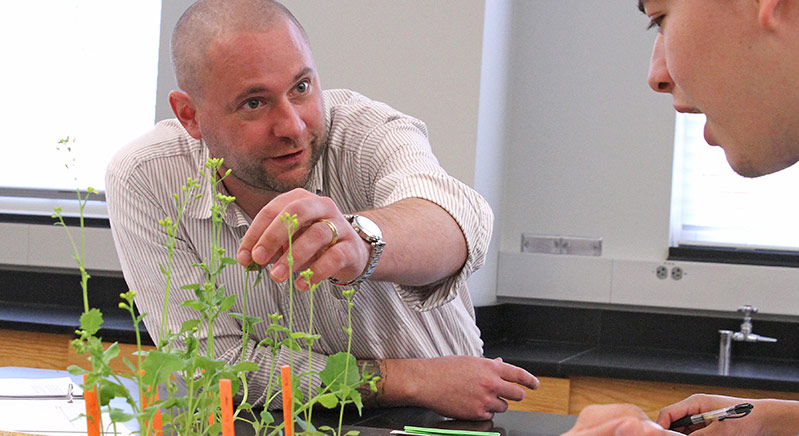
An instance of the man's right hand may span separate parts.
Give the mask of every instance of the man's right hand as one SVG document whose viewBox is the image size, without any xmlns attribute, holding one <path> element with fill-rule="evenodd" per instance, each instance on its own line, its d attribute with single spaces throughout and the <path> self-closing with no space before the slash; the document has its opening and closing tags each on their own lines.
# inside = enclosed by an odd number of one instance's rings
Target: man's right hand
<svg viewBox="0 0 799 436">
<path fill-rule="evenodd" d="M 504 412 L 509 407 L 506 400 L 519 401 L 524 398 L 525 393 L 521 386 L 536 390 L 539 384 L 538 379 L 524 369 L 505 363 L 500 359 L 491 359 L 468 356 L 448 356 L 438 358 L 385 360 L 385 371 L 382 382 L 383 397 L 378 400 L 384 404 L 422 406 L 446 417 L 468 420 L 487 420 L 492 418 L 495 413 Z"/>
</svg>

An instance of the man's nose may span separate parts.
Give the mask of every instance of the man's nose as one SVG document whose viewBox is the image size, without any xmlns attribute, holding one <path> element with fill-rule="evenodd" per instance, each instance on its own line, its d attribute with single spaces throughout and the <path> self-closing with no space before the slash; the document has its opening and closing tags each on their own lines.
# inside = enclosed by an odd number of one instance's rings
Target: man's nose
<svg viewBox="0 0 799 436">
<path fill-rule="evenodd" d="M 648 79 L 649 86 L 656 92 L 671 93 L 674 87 L 673 81 L 668 71 L 662 38 L 662 34 L 658 34 L 655 41 L 651 58 Z"/>
<path fill-rule="evenodd" d="M 273 127 L 275 136 L 287 138 L 294 140 L 300 137 L 306 126 L 300 114 L 300 109 L 290 101 L 284 98 L 274 109 L 275 118 Z"/>
</svg>

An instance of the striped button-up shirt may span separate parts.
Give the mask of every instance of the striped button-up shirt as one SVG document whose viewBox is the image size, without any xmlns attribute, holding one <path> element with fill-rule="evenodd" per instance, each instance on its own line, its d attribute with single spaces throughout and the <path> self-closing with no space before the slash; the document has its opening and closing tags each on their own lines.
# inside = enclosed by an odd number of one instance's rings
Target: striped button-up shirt
<svg viewBox="0 0 799 436">
<path fill-rule="evenodd" d="M 460 226 L 467 240 L 468 256 L 462 271 L 427 288 L 406 287 L 387 282 L 365 281 L 353 296 L 351 353 L 358 359 L 423 358 L 451 355 L 482 355 L 482 345 L 466 283 L 468 276 L 483 264 L 492 228 L 493 214 L 482 196 L 445 173 L 431 152 L 424 123 L 349 90 L 326 90 L 324 97 L 328 147 L 318 162 L 305 189 L 331 198 L 344 213 L 383 207 L 403 199 L 417 197 L 432 201 L 448 211 Z M 175 333 L 185 321 L 198 318 L 196 311 L 182 305 L 183 300 L 196 298 L 193 291 L 180 289 L 184 284 L 203 283 L 204 273 L 194 265 L 211 257 L 211 184 L 200 174 L 209 155 L 204 143 L 191 137 L 175 119 L 159 122 L 154 129 L 119 151 L 109 166 L 106 178 L 106 195 L 112 229 L 124 276 L 131 289 L 137 290 L 136 305 L 145 316 L 144 324 L 156 342 L 161 331 L 166 279 L 159 266 L 167 266 L 166 232 L 158 220 L 178 218 L 174 197 L 190 177 L 200 180 L 201 198 L 190 203 L 179 224 L 172 265 L 172 280 L 168 312 L 168 328 Z M 281 313 L 287 323 L 289 304 L 287 283 L 276 283 L 265 277 L 257 287 L 248 289 L 246 313 L 266 320 L 254 328 L 244 354 L 248 360 L 258 363 L 261 369 L 248 375 L 250 404 L 264 404 L 270 366 L 286 364 L 291 357 L 296 367 L 322 370 L 327 356 L 347 349 L 347 301 L 341 297 L 341 288 L 324 281 L 314 294 L 313 331 L 322 337 L 313 343 L 310 363 L 307 353 L 279 349 L 274 363 L 270 351 L 254 345 L 263 339 L 270 314 Z M 215 356 L 235 363 L 242 355 L 241 322 L 225 314 L 214 323 Z M 251 220 L 234 202 L 225 212 L 220 244 L 233 258 Z M 225 267 L 217 278 L 226 293 L 239 295 L 231 311 L 243 313 L 245 270 L 237 264 Z M 293 329 L 307 331 L 309 320 L 309 292 L 294 292 Z"/>
</svg>

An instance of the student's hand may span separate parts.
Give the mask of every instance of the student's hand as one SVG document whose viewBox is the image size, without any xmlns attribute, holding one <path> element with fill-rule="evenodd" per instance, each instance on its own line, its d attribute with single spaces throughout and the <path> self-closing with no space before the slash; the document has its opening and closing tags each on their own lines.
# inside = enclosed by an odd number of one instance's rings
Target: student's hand
<svg viewBox="0 0 799 436">
<path fill-rule="evenodd" d="M 626 404 L 611 404 L 607 405 L 591 405 L 582 410 L 574 427 L 562 436 L 657 436 L 678 435 L 680 434 L 665 429 L 650 420 L 642 410 L 632 405 Z"/>
<path fill-rule="evenodd" d="M 740 436 L 781 435 L 794 436 L 799 433 L 799 402 L 767 399 L 756 400 L 716 395 L 695 394 L 682 401 L 666 407 L 661 411 L 657 421 L 660 425 L 667 426 L 672 422 L 684 416 L 708 412 L 744 403 L 752 403 L 754 406 L 750 414 L 740 419 L 727 419 L 723 421 L 712 421 L 708 424 L 699 424 L 680 430 L 695 436 Z"/>
<path fill-rule="evenodd" d="M 296 215 L 298 226 L 293 237 L 292 250 L 294 261 L 294 272 L 303 271 L 309 268 L 313 271 L 312 283 L 317 283 L 325 279 L 332 277 L 344 282 L 354 279 L 363 272 L 369 257 L 369 248 L 365 241 L 357 234 L 330 198 L 315 195 L 303 189 L 296 189 L 278 196 L 260 210 L 243 238 L 236 256 L 238 262 L 245 266 L 255 263 L 262 265 L 273 264 L 270 273 L 273 280 L 281 283 L 289 278 L 287 254 L 288 248 L 288 236 L 286 224 L 280 220 L 285 214 Z M 296 282 L 297 287 L 304 290 L 308 289 L 307 283 L 301 279 Z M 335 229 L 335 240 L 332 225 Z"/>
<path fill-rule="evenodd" d="M 500 359 L 492 359 L 467 356 L 447 356 L 438 358 L 386 360 L 383 384 L 384 397 L 380 401 L 385 404 L 422 406 L 446 417 L 467 420 L 487 420 L 492 418 L 494 414 L 506 411 L 508 407 L 507 400 L 519 401 L 524 398 L 525 392 L 520 385 L 535 390 L 539 384 L 538 379 L 524 369 L 505 363 Z"/>
</svg>

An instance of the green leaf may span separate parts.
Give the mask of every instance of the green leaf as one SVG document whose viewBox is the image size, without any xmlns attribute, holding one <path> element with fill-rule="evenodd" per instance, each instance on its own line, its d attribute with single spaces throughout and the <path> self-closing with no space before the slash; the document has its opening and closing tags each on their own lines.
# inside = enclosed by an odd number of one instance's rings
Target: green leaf
<svg viewBox="0 0 799 436">
<path fill-rule="evenodd" d="M 203 312 L 207 307 L 208 306 L 203 303 L 199 301 L 195 300 L 187 300 L 182 303 L 183 306 L 188 307 L 200 312 Z"/>
<path fill-rule="evenodd" d="M 248 372 L 257 371 L 259 367 L 255 362 L 247 361 L 242 361 L 233 366 L 234 372 Z"/>
<path fill-rule="evenodd" d="M 126 367 L 130 370 L 132 374 L 136 374 L 137 372 L 137 368 L 133 364 L 128 358 L 123 356 L 122 360 Z"/>
<path fill-rule="evenodd" d="M 265 407 L 260 414 L 260 418 L 263 424 L 267 425 L 272 423 L 273 421 L 274 423 L 274 417 Z"/>
<path fill-rule="evenodd" d="M 219 310 L 224 312 L 230 310 L 234 304 L 237 297 L 236 295 L 231 295 L 224 299 L 223 299 L 219 306 Z"/>
<path fill-rule="evenodd" d="M 103 319 L 102 314 L 99 309 L 93 308 L 88 311 L 83 313 L 80 318 L 80 324 L 82 329 L 86 331 L 88 335 L 94 335 L 99 331 L 100 327 L 103 323 Z"/>
<path fill-rule="evenodd" d="M 221 422 L 217 421 L 217 422 L 213 425 L 208 428 L 209 435 L 210 434 L 214 436 L 219 435 L 221 431 Z"/>
<path fill-rule="evenodd" d="M 350 397 L 355 405 L 356 405 L 359 415 L 361 414 L 363 406 L 362 399 L 360 392 L 354 389 L 350 392 Z"/>
<path fill-rule="evenodd" d="M 181 327 L 181 329 L 179 333 L 184 333 L 192 331 L 200 326 L 202 320 L 194 319 L 193 320 L 189 320 L 184 322 Z"/>
<path fill-rule="evenodd" d="M 111 360 L 119 355 L 120 351 L 119 346 L 117 342 L 115 342 L 106 349 L 103 354 L 103 360 L 105 364 L 109 364 Z"/>
<path fill-rule="evenodd" d="M 100 391 L 99 398 L 101 407 L 102 406 L 108 405 L 110 401 L 114 398 L 121 397 L 125 397 L 127 393 L 127 389 L 123 386 L 121 386 L 115 383 L 105 382 L 105 381 L 100 383 Z"/>
<path fill-rule="evenodd" d="M 275 343 L 273 338 L 265 338 L 257 344 L 257 347 L 260 347 L 265 346 L 270 348 L 274 348 L 275 347 Z"/>
<path fill-rule="evenodd" d="M 338 385 L 344 385 L 357 386 L 360 381 L 360 375 L 357 367 L 357 363 L 355 357 L 348 353 L 340 352 L 328 357 L 325 368 L 319 374 L 321 379 L 324 384 L 334 390 L 338 389 Z M 346 375 L 343 373 L 348 366 L 348 371 Z"/>
<path fill-rule="evenodd" d="M 134 415 L 126 413 L 121 409 L 116 408 L 112 408 L 109 412 L 109 416 L 113 422 L 126 422 L 132 420 L 134 417 Z"/>
<path fill-rule="evenodd" d="M 70 365 L 67 369 L 68 372 L 72 375 L 82 375 L 88 373 L 86 370 L 78 366 L 74 365 Z"/>
<path fill-rule="evenodd" d="M 279 342 L 290 349 L 294 351 L 302 351 L 301 347 L 297 343 L 297 342 L 291 339 L 287 339 L 287 340 Z"/>
<path fill-rule="evenodd" d="M 196 290 L 200 289 L 201 285 L 199 284 L 189 284 L 181 286 L 181 289 L 188 290 Z"/>
<path fill-rule="evenodd" d="M 311 436 L 327 436 L 317 431 L 313 424 L 297 416 L 295 422 L 300 425 L 300 427 L 305 431 L 301 434 Z"/>
<path fill-rule="evenodd" d="M 329 409 L 331 409 L 337 406 L 339 402 L 338 397 L 333 393 L 328 393 L 319 397 L 319 401 L 321 405 Z"/>
<path fill-rule="evenodd" d="M 153 350 L 149 354 L 142 364 L 142 369 L 145 371 L 142 380 L 145 385 L 152 386 L 168 382 L 171 374 L 185 368 L 185 362 L 176 354 Z"/>
<path fill-rule="evenodd" d="M 222 264 L 227 265 L 234 265 L 238 263 L 236 259 L 228 257 L 222 257 L 220 261 L 221 261 Z"/>
</svg>

